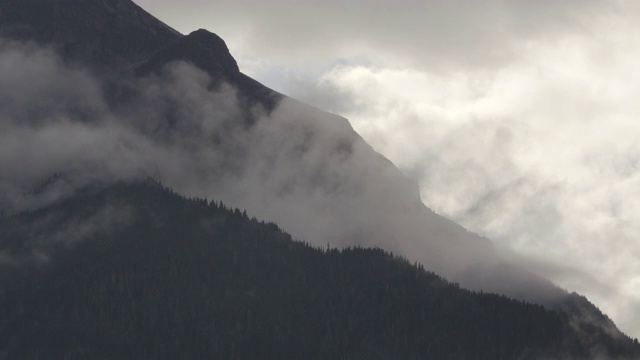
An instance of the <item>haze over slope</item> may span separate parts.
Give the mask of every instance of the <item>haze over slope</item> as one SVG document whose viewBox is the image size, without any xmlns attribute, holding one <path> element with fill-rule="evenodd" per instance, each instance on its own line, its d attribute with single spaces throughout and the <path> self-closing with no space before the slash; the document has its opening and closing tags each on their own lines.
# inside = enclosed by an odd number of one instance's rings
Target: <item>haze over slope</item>
<svg viewBox="0 0 640 360">
<path fill-rule="evenodd" d="M 570 289 L 579 290 L 609 312 L 623 328 L 640 337 L 640 196 L 638 104 L 640 49 L 640 2 L 627 0 L 582 0 L 548 1 L 495 0 L 405 1 L 401 2 L 353 0 L 342 2 L 280 0 L 276 3 L 253 0 L 182 0 L 136 0 L 141 5 L 178 30 L 189 31 L 197 26 L 212 29 L 226 40 L 244 72 L 287 95 L 347 117 L 357 132 L 371 145 L 421 185 L 422 198 L 430 208 L 491 239 L 494 244 L 511 249 L 543 275 Z"/>
<path fill-rule="evenodd" d="M 319 246 L 376 245 L 424 263 L 425 267 L 471 288 L 493 291 L 553 305 L 566 294 L 545 281 L 505 263 L 495 253 L 490 242 L 439 216 L 423 206 L 416 186 L 360 138 L 345 119 L 325 113 L 273 92 L 240 73 L 224 42 L 214 35 L 200 30 L 181 38 L 145 13 L 129 16 L 136 7 L 128 0 L 95 1 L 51 0 L 53 14 L 43 10 L 43 17 L 51 20 L 53 36 L 43 41 L 52 47 L 4 41 L 0 46 L 0 103 L 0 166 L 5 170 L 0 180 L 0 200 L 6 212 L 41 206 L 89 183 L 153 176 L 185 195 L 214 196 L 229 204 L 246 209 L 252 215 L 275 222 L 298 238 Z M 170 34 L 143 54 L 106 61 L 111 54 L 129 54 L 120 48 L 134 48 L 138 43 L 128 41 L 128 26 L 116 27 L 84 40 L 73 36 L 78 33 L 95 34 L 95 19 L 106 21 L 140 20 Z M 83 21 L 66 22 L 67 5 L 88 4 Z M 29 33 L 15 31 L 34 25 L 27 21 L 16 24 L 4 22 L 1 31 L 7 36 Z M 96 36 L 115 47 L 104 56 L 94 53 Z M 62 59 L 55 51 L 68 48 L 70 43 L 83 50 Z M 10 13 L 15 1 L 0 1 L 0 14 Z M 87 64 L 93 71 L 77 67 L 77 63 Z M 120 75 L 105 76 L 105 68 Z M 59 26 L 60 22 L 74 27 Z"/>
<path fill-rule="evenodd" d="M 462 264 L 482 255 L 491 256 L 492 252 L 489 242 L 434 214 L 420 204 L 417 187 L 397 171 L 390 162 L 378 155 L 352 130 L 347 121 L 284 97 L 270 114 L 258 103 L 248 114 L 233 87 L 225 83 L 213 89 L 213 82 L 208 74 L 186 63 L 170 63 L 163 73 L 119 86 L 119 91 L 128 91 L 128 99 L 112 103 L 102 83 L 86 71 L 69 68 L 51 51 L 13 43 L 3 43 L 0 57 L 0 82 L 7 91 L 0 101 L 3 126 L 0 164 L 7 170 L 1 180 L 3 200 L 8 212 L 38 205 L 43 201 L 73 188 L 96 181 L 152 176 L 188 195 L 208 196 L 215 193 L 224 201 L 249 210 L 253 215 L 278 222 L 298 237 L 317 245 L 376 245 L 405 254 L 434 254 L 420 260 L 449 275 Z M 29 194 L 42 183 L 56 174 L 62 175 L 40 191 Z"/>
</svg>

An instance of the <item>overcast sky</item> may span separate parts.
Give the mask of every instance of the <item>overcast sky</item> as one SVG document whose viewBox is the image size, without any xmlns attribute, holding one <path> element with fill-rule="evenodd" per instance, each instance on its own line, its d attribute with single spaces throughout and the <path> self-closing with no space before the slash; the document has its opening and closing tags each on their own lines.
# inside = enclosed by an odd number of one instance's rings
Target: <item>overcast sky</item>
<svg viewBox="0 0 640 360">
<path fill-rule="evenodd" d="M 223 37 L 244 72 L 278 91 L 346 117 L 367 141 L 420 184 L 423 201 L 433 209 L 482 234 L 564 288 L 585 294 L 631 336 L 640 337 L 640 96 L 640 3 L 635 1 L 551 0 L 341 1 L 174 0 L 136 0 L 138 4 L 184 34 L 203 27 Z"/>
</svg>

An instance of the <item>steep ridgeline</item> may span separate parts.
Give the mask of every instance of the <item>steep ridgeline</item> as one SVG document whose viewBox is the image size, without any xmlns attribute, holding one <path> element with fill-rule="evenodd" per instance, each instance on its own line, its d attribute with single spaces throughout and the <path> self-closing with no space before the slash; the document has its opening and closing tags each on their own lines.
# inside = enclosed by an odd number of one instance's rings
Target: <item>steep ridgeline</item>
<svg viewBox="0 0 640 360">
<path fill-rule="evenodd" d="M 186 199 L 156 183 L 149 181 L 132 184 L 121 183 L 81 191 L 67 200 L 0 220 L 0 254 L 14 261 L 0 265 L 5 278 L 0 281 L 0 358 L 15 359 L 63 358 L 68 359 L 249 359 L 552 359 L 629 358 L 640 355 L 640 346 L 627 338 L 612 336 L 598 328 L 576 325 L 568 315 L 496 295 L 475 293 L 459 288 L 436 275 L 378 248 L 320 249 L 294 240 L 274 224 L 264 224 L 220 203 L 197 199 Z"/>
<path fill-rule="evenodd" d="M 65 58 L 74 62 L 78 61 L 91 66 L 98 70 L 123 70 L 138 64 L 166 45 L 181 38 L 181 34 L 159 21 L 129 0 L 1 0 L 0 5 L 0 35 L 9 39 L 34 41 L 43 45 L 52 45 Z"/>
<path fill-rule="evenodd" d="M 138 76 L 156 75 L 162 73 L 167 64 L 177 61 L 185 61 L 205 71 L 212 79 L 216 85 L 225 82 L 231 84 L 241 95 L 245 102 L 241 106 L 250 108 L 253 103 L 259 103 L 270 111 L 277 105 L 278 101 L 282 98 L 280 94 L 270 89 L 241 73 L 236 61 L 230 53 L 224 41 L 217 35 L 205 30 L 201 29 L 193 32 L 172 43 L 159 51 L 147 60 L 136 67 L 133 72 Z"/>
<path fill-rule="evenodd" d="M 226 203 L 243 208 L 262 219 L 275 222 L 296 237 L 316 246 L 347 247 L 377 247 L 396 253 L 470 289 L 494 292 L 572 312 L 581 326 L 594 317 L 613 334 L 622 336 L 612 323 L 592 305 L 498 257 L 489 241 L 438 215 L 422 204 L 417 186 L 384 157 L 374 151 L 351 127 L 347 120 L 300 103 L 263 86 L 241 72 L 222 38 L 201 29 L 184 37 L 142 10 L 130 0 L 0 0 L 0 34 L 6 38 L 50 46 L 60 54 L 62 64 L 74 64 L 61 70 L 65 74 L 76 75 L 78 64 L 85 64 L 95 79 L 88 79 L 86 71 L 77 77 L 88 83 L 94 81 L 102 92 L 77 91 L 80 81 L 71 86 L 38 90 L 38 113 L 0 106 L 0 121 L 9 129 L 29 123 L 29 131 L 41 131 L 47 136 L 34 136 L 33 148 L 54 144 L 51 130 L 76 131 L 79 137 L 91 135 L 96 142 L 76 151 L 25 151 L 19 155 L 34 164 L 61 164 L 59 169 L 41 170 L 31 169 L 34 179 L 0 177 L 0 199 L 17 204 L 36 204 L 73 195 L 75 190 L 91 185 L 97 179 L 118 180 L 152 176 L 185 195 L 204 197 L 214 194 Z M 22 237 L 0 239 L 19 247 Z M 52 255 L 46 251 L 34 254 L 46 259 Z M 65 236 L 46 240 L 65 243 Z M 22 136 L 28 131 L 20 127 L 15 133 Z M 48 97 L 62 101 L 39 102 Z M 27 119 L 14 119 L 16 112 Z M 65 91 L 79 92 L 65 97 Z M 33 190 L 42 181 L 46 186 Z"/>
</svg>

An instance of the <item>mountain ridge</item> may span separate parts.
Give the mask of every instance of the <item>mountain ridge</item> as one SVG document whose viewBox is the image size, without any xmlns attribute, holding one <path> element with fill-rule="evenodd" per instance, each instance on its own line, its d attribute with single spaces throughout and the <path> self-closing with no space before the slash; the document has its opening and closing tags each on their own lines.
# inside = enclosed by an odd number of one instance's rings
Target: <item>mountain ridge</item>
<svg viewBox="0 0 640 360">
<path fill-rule="evenodd" d="M 188 60 L 201 69 L 214 76 L 218 73 L 222 73 L 228 75 L 239 73 L 240 70 L 236 61 L 231 54 L 224 40 L 215 34 L 203 29 L 199 29 L 194 31 L 178 40 L 172 44 L 160 50 L 155 54 L 146 62 L 135 69 L 136 75 L 143 76 L 153 71 L 160 71 L 159 67 L 172 61 L 181 60 Z"/>
<path fill-rule="evenodd" d="M 81 62 L 101 71 L 116 69 L 121 70 L 135 65 L 169 43 L 182 37 L 180 33 L 161 22 L 130 0 L 21 0 L 0 2 L 0 35 L 8 39 L 34 41 L 40 44 L 53 45 L 65 59 Z M 119 36 L 111 36 L 115 33 L 126 34 L 126 42 Z"/>
<path fill-rule="evenodd" d="M 206 72 L 218 86 L 224 82 L 234 85 L 242 95 L 245 102 L 244 107 L 252 107 L 256 101 L 269 111 L 273 110 L 282 95 L 241 73 L 238 64 L 230 52 L 224 40 L 217 35 L 204 29 L 199 29 L 188 34 L 160 49 L 144 61 L 134 67 L 132 71 L 136 76 L 143 77 L 153 74 L 160 74 L 168 64 L 177 61 L 187 62 Z"/>
</svg>

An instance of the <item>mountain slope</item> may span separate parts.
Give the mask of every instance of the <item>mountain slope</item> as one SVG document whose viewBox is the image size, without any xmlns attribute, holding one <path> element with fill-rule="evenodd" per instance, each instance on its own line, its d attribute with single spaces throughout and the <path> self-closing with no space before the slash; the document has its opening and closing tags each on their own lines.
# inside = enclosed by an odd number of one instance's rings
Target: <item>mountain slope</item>
<svg viewBox="0 0 640 360">
<path fill-rule="evenodd" d="M 60 203 L 0 220 L 0 250 L 20 261 L 3 267 L 14 273 L 0 284 L 0 358 L 99 358 L 103 359 L 320 358 L 370 359 L 374 358 L 501 359 L 574 358 L 640 356 L 640 347 L 627 338 L 615 338 L 597 328 L 576 327 L 568 316 L 495 295 L 472 293 L 380 249 L 318 249 L 295 241 L 275 225 L 262 223 L 217 203 L 196 199 L 188 200 L 151 181 L 87 189 Z M 19 247 L 11 239 L 21 239 Z M 50 254 L 46 260 L 37 254 Z"/>
<path fill-rule="evenodd" d="M 88 64 L 99 70 L 116 69 L 126 69 L 144 60 L 166 45 L 179 39 L 182 35 L 156 19 L 129 0 L 23 0 L 17 1 L 5 0 L 0 2 L 0 36 L 11 39 L 35 41 L 41 44 L 52 45 L 67 59 Z"/>
<path fill-rule="evenodd" d="M 91 84 L 86 92 L 81 82 L 44 89 L 23 101 L 28 112 L 8 113 L 14 102 L 0 97 L 1 122 L 9 128 L 1 145 L 17 137 L 27 148 L 15 156 L 31 169 L 32 178 L 11 177 L 8 170 L 0 179 L 0 194 L 12 200 L 23 195 L 37 197 L 40 201 L 15 201 L 30 206 L 73 194 L 76 190 L 100 180 L 129 180 L 146 176 L 157 178 L 183 194 L 202 197 L 214 194 L 225 202 L 245 209 L 261 218 L 275 222 L 297 237 L 317 246 L 375 246 L 401 254 L 466 287 L 500 293 L 557 308 L 598 310 L 591 305 L 575 306 L 571 296 L 550 283 L 498 257 L 489 242 L 431 211 L 421 203 L 417 186 L 363 140 L 343 118 L 317 110 L 272 91 L 241 73 L 223 41 L 213 34 L 201 30 L 183 37 L 127 0 L 0 0 L 0 34 L 11 39 L 31 40 L 57 49 L 65 64 L 51 72 L 66 75 L 55 79 L 61 82 L 71 73 Z M 34 193 L 33 187 L 57 173 L 64 174 Z M 7 262 L 18 261 L 20 252 L 12 252 Z M 64 151 L 77 139 L 90 139 Z M 47 251 L 34 254 L 45 259 L 52 254 Z M 47 240 L 56 244 L 67 235 Z M 29 130 L 37 135 L 23 140 Z M 39 106 L 36 116 L 31 109 L 35 103 Z M 90 70 L 75 70 L 79 63 Z"/>
</svg>

